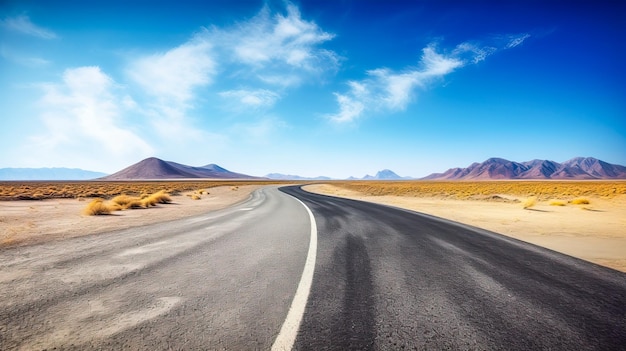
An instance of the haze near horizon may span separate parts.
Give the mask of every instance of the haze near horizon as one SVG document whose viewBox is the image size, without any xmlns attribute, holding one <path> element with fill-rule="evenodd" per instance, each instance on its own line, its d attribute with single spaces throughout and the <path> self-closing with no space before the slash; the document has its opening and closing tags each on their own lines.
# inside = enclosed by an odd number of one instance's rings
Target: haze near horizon
<svg viewBox="0 0 626 351">
<path fill-rule="evenodd" d="M 546 1 L 470 2 L 396 1 L 212 1 L 208 2 L 80 1 L 8 1 L 0 3 L 0 103 L 3 119 L 0 137 L 0 167 L 69 167 L 112 173 L 150 156 L 191 165 L 214 163 L 245 174 L 262 175 L 275 172 L 312 177 L 322 175 L 340 179 L 390 169 L 404 176 L 420 177 L 496 157 L 520 161 L 544 159 L 562 162 L 577 156 L 590 156 L 621 165 L 626 165 L 625 49 L 626 27 L 622 18 L 626 5 L 616 1 Z"/>
</svg>

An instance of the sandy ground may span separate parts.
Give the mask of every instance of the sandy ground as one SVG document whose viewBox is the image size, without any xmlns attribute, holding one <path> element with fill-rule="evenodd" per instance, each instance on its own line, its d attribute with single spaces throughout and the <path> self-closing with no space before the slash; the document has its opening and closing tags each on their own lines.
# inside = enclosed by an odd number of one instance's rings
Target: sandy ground
<svg viewBox="0 0 626 351">
<path fill-rule="evenodd" d="M 590 197 L 591 204 L 582 206 L 571 205 L 563 206 L 551 206 L 547 203 L 540 202 L 530 209 L 525 210 L 520 203 L 512 203 L 472 200 L 458 200 L 393 196 L 367 196 L 357 192 L 326 184 L 304 186 L 304 189 L 312 192 L 367 201 L 404 208 L 444 218 L 489 230 L 621 271 L 626 273 L 626 197 L 607 199 Z"/>
<path fill-rule="evenodd" d="M 23 245 L 104 232 L 196 215 L 212 210 L 224 208 L 248 198 L 252 191 L 260 187 L 256 185 L 240 186 L 235 190 L 229 186 L 209 188 L 210 195 L 202 195 L 201 200 L 193 200 L 187 195 L 194 192 L 183 193 L 179 196 L 172 196 L 173 204 L 160 204 L 153 208 L 117 211 L 105 216 L 87 216 L 82 214 L 82 210 L 86 207 L 90 200 L 81 201 L 74 199 L 58 199 L 35 201 L 0 201 L 0 247 Z"/>
</svg>

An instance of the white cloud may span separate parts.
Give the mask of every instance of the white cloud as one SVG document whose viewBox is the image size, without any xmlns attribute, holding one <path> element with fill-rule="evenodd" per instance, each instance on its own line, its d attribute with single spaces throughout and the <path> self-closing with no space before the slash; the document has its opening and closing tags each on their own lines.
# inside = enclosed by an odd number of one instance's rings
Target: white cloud
<svg viewBox="0 0 626 351">
<path fill-rule="evenodd" d="M 334 93 L 339 107 L 339 112 L 328 117 L 332 122 L 343 123 L 352 122 L 360 117 L 368 110 L 380 111 L 385 110 L 393 111 L 404 110 L 411 100 L 413 92 L 417 86 L 424 86 L 432 80 L 450 73 L 464 64 L 461 60 L 454 57 L 437 53 L 434 46 L 424 48 L 419 68 L 410 68 L 400 72 L 395 72 L 387 68 L 374 69 L 366 72 L 368 77 L 361 81 L 352 81 L 348 83 L 349 89 L 347 94 Z"/>
<path fill-rule="evenodd" d="M 458 45 L 454 50 L 454 54 L 458 56 L 458 57 L 469 56 L 467 60 L 470 62 L 475 64 L 485 60 L 489 56 L 493 54 L 497 51 L 497 47 L 487 46 L 482 47 L 478 45 L 466 42 Z"/>
<path fill-rule="evenodd" d="M 273 15 L 267 6 L 255 17 L 234 27 L 223 30 L 212 29 L 210 37 L 211 41 L 220 47 L 229 62 L 245 67 L 244 71 L 250 77 L 265 83 L 286 87 L 301 84 L 306 76 L 317 75 L 336 70 L 340 59 L 334 52 L 320 48 L 320 45 L 332 39 L 334 35 L 324 31 L 314 22 L 303 20 L 297 7 L 288 3 L 286 15 L 280 14 Z"/>
<path fill-rule="evenodd" d="M 338 112 L 326 116 L 330 121 L 338 123 L 346 123 L 353 122 L 369 111 L 374 112 L 388 111 L 392 112 L 404 110 L 412 100 L 417 87 L 427 88 L 428 84 L 447 75 L 464 66 L 478 63 L 500 50 L 510 49 L 519 45 L 531 35 L 526 34 L 507 36 L 507 41 L 498 48 L 493 45 L 482 45 L 478 43 L 465 42 L 458 45 L 448 53 L 438 52 L 436 47 L 433 43 L 423 49 L 420 62 L 417 68 L 406 68 L 398 73 L 387 68 L 380 68 L 367 71 L 367 77 L 360 81 L 348 81 L 348 91 L 344 93 L 334 93 L 338 106 Z"/>
<path fill-rule="evenodd" d="M 104 164 L 118 164 L 125 161 L 136 160 L 138 155 L 147 157 L 154 149 L 123 120 L 123 110 L 119 107 L 124 105 L 125 98 L 115 93 L 116 85 L 114 81 L 97 67 L 80 67 L 64 71 L 61 84 L 45 84 L 43 97 L 40 102 L 42 113 L 40 117 L 45 127 L 44 132 L 30 138 L 28 154 L 37 154 L 41 159 L 55 160 L 58 165 L 66 164 L 68 160 L 75 162 L 80 160 L 81 164 L 99 169 Z"/>
<path fill-rule="evenodd" d="M 509 48 L 513 48 L 517 46 L 522 44 L 524 41 L 530 37 L 530 34 L 522 34 L 520 35 L 515 35 L 509 36 L 509 40 L 506 46 L 507 50 Z"/>
<path fill-rule="evenodd" d="M 193 90 L 198 87 L 205 86 L 211 83 L 216 69 L 215 59 L 211 55 L 211 44 L 198 35 L 189 41 L 177 47 L 164 52 L 142 57 L 132 62 L 127 72 L 131 79 L 141 86 L 144 91 L 157 98 L 160 102 L 169 103 L 184 104 L 193 98 Z"/>
<path fill-rule="evenodd" d="M 452 72 L 455 69 L 464 65 L 463 61 L 453 55 L 446 55 L 437 53 L 433 44 L 423 49 L 423 54 L 421 60 L 423 68 L 420 73 L 427 77 L 431 77 L 442 76 Z"/>
<path fill-rule="evenodd" d="M 138 96 L 143 97 L 143 104 L 134 101 L 126 101 L 139 112 L 149 118 L 151 126 L 161 139 L 173 142 L 186 144 L 205 139 L 213 139 L 213 134 L 199 131 L 189 119 L 188 113 L 193 108 L 198 96 L 198 89 L 212 84 L 216 74 L 217 62 L 212 51 L 213 47 L 206 37 L 206 32 L 201 32 L 192 37 L 189 41 L 167 51 L 143 56 L 132 61 L 126 71 L 129 78 L 136 83 L 142 89 Z"/>
<path fill-rule="evenodd" d="M 37 24 L 32 23 L 29 17 L 24 15 L 14 17 L 8 17 L 2 20 L 0 20 L 0 24 L 4 27 L 10 30 L 44 39 L 52 39 L 57 38 L 57 34 L 52 31 L 36 25 Z"/>
<path fill-rule="evenodd" d="M 339 112 L 336 114 L 329 117 L 335 122 L 341 123 L 350 122 L 360 117 L 362 113 L 365 108 L 365 104 L 363 100 L 355 97 L 353 91 L 352 96 L 339 94 L 340 93 L 334 93 L 339 107 Z"/>
</svg>

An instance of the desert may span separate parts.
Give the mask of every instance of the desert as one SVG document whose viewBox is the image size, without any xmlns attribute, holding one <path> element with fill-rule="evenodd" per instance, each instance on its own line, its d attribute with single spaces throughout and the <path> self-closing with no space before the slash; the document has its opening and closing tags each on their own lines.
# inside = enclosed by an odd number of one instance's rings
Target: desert
<svg viewBox="0 0 626 351">
<path fill-rule="evenodd" d="M 156 181 L 152 182 L 0 182 L 0 192 L 3 196 L 0 202 L 0 248 L 33 244 L 106 232 L 154 223 L 162 222 L 224 208 L 246 199 L 255 188 L 275 182 L 180 181 Z M 120 194 L 137 195 L 156 192 L 162 189 L 167 190 L 172 202 L 146 208 L 119 210 L 105 216 L 90 216 L 83 213 L 91 201 L 101 198 L 108 201 Z"/>
<path fill-rule="evenodd" d="M 403 208 L 447 219 L 491 231 L 621 271 L 626 273 L 626 181 L 478 181 L 470 182 L 448 181 L 332 181 L 318 184 L 302 183 L 307 191 Z M 90 235 L 181 218 L 224 208 L 245 200 L 256 189 L 267 184 L 287 184 L 275 181 L 218 181 L 210 182 L 177 180 L 156 182 L 8 182 L 0 183 L 0 193 L 5 201 L 0 201 L 0 247 L 19 246 L 85 235 Z M 156 191 L 165 188 L 171 195 L 171 203 L 140 209 L 115 211 L 106 216 L 88 216 L 82 212 L 93 198 L 111 199 L 118 194 L 136 194 Z M 581 199 L 588 203 L 574 204 Z M 534 202 L 529 206 L 524 202 Z"/>
</svg>

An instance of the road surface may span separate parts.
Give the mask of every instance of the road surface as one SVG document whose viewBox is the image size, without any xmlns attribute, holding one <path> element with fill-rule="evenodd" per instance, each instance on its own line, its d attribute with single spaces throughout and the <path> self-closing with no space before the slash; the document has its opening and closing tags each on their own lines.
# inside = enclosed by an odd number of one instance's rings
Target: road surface
<svg viewBox="0 0 626 351">
<path fill-rule="evenodd" d="M 302 200 L 314 213 L 318 231 L 318 247 L 315 273 L 308 302 L 295 346 L 299 350 L 362 350 L 366 349 L 383 350 L 417 349 L 422 350 L 626 350 L 626 274 L 596 265 L 486 231 L 409 211 L 368 203 L 313 194 L 291 187 L 283 191 Z"/>
<path fill-rule="evenodd" d="M 307 193 L 297 187 L 281 188 L 268 187 L 255 192 L 249 200 L 231 208 L 189 218 L 121 231 L 0 251 L 0 350 L 64 349 L 71 350 L 108 349 L 159 350 L 259 350 L 287 348 L 298 350 L 388 350 L 410 349 L 525 350 L 534 349 L 579 350 L 623 350 L 626 343 L 626 274 L 592 264 L 482 230 L 400 209 Z"/>
<path fill-rule="evenodd" d="M 310 231 L 310 220 L 303 206 L 294 199 L 281 193 L 276 188 L 264 188 L 255 192 L 249 200 L 230 208 L 180 220 L 114 232 L 0 251 L 0 350 L 36 350 L 56 348 L 66 350 L 198 350 L 217 349 L 240 350 L 269 349 L 281 328 L 300 279 L 308 250 Z M 157 210 L 167 211 L 167 206 L 163 206 Z"/>
</svg>

